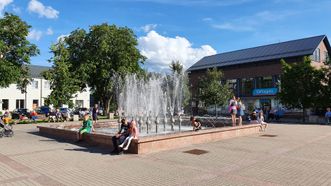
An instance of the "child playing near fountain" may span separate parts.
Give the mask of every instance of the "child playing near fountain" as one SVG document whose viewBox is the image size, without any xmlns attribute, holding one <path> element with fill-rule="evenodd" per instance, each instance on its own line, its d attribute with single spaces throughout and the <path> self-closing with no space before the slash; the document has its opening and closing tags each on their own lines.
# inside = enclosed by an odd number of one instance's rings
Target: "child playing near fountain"
<svg viewBox="0 0 331 186">
<path fill-rule="evenodd" d="M 265 131 L 266 127 L 267 127 L 267 123 L 265 122 L 264 121 L 264 116 L 263 111 L 260 111 L 259 114 L 258 120 L 257 118 L 259 125 L 260 123 L 260 131 Z"/>
<path fill-rule="evenodd" d="M 82 139 L 83 134 L 88 133 L 92 133 L 90 132 L 94 131 L 94 127 L 93 126 L 92 121 L 89 117 L 89 113 L 86 113 L 84 116 L 83 124 L 81 128 L 79 129 L 78 136 L 78 141 L 76 142 L 80 142 Z"/>
<path fill-rule="evenodd" d="M 194 116 L 191 116 L 190 120 L 193 127 L 193 131 L 197 131 L 201 129 L 201 124 L 199 120 L 198 122 L 197 118 L 196 120 Z"/>
<path fill-rule="evenodd" d="M 129 131 L 129 136 L 125 138 L 125 139 L 122 144 L 119 145 L 119 147 L 126 151 L 129 147 L 132 140 L 133 139 L 138 139 L 138 130 L 136 126 L 136 122 L 133 120 L 129 126 L 128 133 Z M 126 145 L 124 148 L 125 143 Z"/>
</svg>

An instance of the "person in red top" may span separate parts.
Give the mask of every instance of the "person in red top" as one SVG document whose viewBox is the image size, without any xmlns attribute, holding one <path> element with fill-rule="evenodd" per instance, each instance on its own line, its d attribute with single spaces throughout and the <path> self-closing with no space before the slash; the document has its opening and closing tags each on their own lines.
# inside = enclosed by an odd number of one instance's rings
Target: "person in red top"
<svg viewBox="0 0 331 186">
<path fill-rule="evenodd" d="M 34 121 L 32 122 L 36 122 L 37 117 L 37 113 L 34 109 L 31 113 L 31 119 Z"/>
</svg>

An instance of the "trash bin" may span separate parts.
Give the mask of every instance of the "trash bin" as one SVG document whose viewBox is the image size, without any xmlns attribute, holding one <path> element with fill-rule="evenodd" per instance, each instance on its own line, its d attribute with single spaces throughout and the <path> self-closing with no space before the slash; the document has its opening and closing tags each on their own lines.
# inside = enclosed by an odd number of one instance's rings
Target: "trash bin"
<svg viewBox="0 0 331 186">
<path fill-rule="evenodd" d="M 114 119 L 114 113 L 109 113 L 108 118 L 109 119 Z"/>
<path fill-rule="evenodd" d="M 74 115 L 73 117 L 73 121 L 79 121 L 79 115 Z"/>
</svg>

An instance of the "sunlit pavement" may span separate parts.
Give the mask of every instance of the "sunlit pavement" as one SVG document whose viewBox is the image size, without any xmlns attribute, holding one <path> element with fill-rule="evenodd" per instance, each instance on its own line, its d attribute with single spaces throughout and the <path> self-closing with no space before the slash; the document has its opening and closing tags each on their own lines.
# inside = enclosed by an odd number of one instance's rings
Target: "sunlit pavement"
<svg viewBox="0 0 331 186">
<path fill-rule="evenodd" d="M 87 147 L 83 144 L 73 144 L 39 136 L 35 125 L 15 125 L 15 136 L 11 138 L 0 138 L 0 185 L 113 185 L 117 184 L 126 185 L 265 185 L 331 185 L 331 126 L 315 125 L 271 124 L 264 133 L 220 141 L 213 143 L 192 146 L 180 149 L 145 155 L 134 155 L 130 154 L 118 155 L 110 155 L 110 149 L 104 149 L 96 147 Z M 192 149 L 205 150 L 199 155 L 184 152 Z"/>
</svg>

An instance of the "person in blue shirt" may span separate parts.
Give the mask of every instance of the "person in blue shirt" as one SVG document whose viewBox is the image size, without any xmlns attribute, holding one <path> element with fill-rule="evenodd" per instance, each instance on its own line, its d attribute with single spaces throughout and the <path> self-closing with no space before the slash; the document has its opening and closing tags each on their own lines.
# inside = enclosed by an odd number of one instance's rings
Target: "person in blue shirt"
<svg viewBox="0 0 331 186">
<path fill-rule="evenodd" d="M 328 125 L 330 123 L 331 119 L 331 109 L 329 106 L 326 110 L 325 116 L 326 124 Z"/>
</svg>

